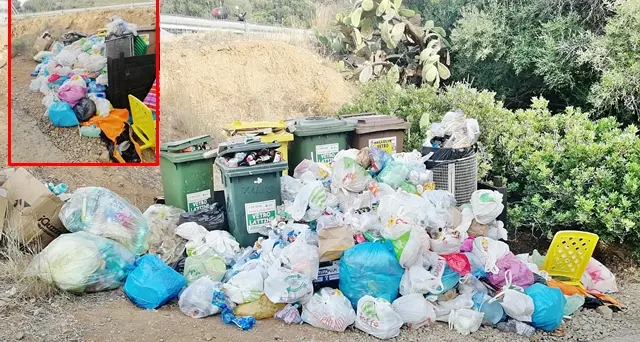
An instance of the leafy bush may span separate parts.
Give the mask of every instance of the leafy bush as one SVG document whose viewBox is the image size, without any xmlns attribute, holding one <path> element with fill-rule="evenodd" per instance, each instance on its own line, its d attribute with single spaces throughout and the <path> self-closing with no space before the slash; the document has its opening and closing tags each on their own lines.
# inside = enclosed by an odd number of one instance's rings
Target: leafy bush
<svg viewBox="0 0 640 342">
<path fill-rule="evenodd" d="M 617 8 L 616 15 L 609 20 L 605 28 L 605 34 L 601 36 L 594 36 L 592 46 L 583 52 L 581 59 L 586 63 L 591 63 L 602 75 L 599 81 L 592 86 L 590 101 L 603 115 L 614 115 L 626 122 L 640 122 L 640 58 L 640 1 L 623 1 Z"/>
<path fill-rule="evenodd" d="M 548 101 L 537 97 L 529 108 L 515 111 L 505 109 L 501 102 L 496 102 L 494 93 L 476 90 L 464 84 L 455 84 L 439 91 L 431 88 L 401 88 L 386 80 L 363 85 L 362 94 L 355 103 L 343 108 L 342 113 L 372 111 L 404 117 L 413 124 L 406 149 L 417 148 L 423 143 L 424 131 L 420 129 L 420 121 L 424 113 L 430 116 L 432 122 L 438 121 L 445 112 L 458 108 L 479 121 L 482 133 L 480 140 L 483 149 L 480 176 L 488 172 L 508 178 L 511 229 L 529 229 L 544 233 L 565 229 L 576 229 L 595 232 L 606 242 L 625 241 L 640 248 L 640 140 L 634 125 L 623 129 L 613 117 L 592 121 L 588 114 L 570 107 L 563 112 L 552 114 L 548 107 Z"/>
</svg>

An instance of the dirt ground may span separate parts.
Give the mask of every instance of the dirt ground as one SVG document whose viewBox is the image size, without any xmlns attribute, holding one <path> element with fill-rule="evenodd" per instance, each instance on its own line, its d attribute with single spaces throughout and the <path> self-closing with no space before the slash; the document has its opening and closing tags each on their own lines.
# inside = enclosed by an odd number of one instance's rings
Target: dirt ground
<svg viewBox="0 0 640 342">
<path fill-rule="evenodd" d="M 32 79 L 30 75 L 38 63 L 34 61 L 32 48 L 36 35 L 47 29 L 55 37 L 66 31 L 75 30 L 85 33 L 91 33 L 105 26 L 112 15 L 120 15 L 124 19 L 139 25 L 147 25 L 155 22 L 155 8 L 140 8 L 127 10 L 93 11 L 50 17 L 29 18 L 17 21 L 12 24 L 13 49 L 12 54 L 12 137 L 12 161 L 17 162 L 108 162 L 108 154 L 104 143 L 98 138 L 81 137 L 78 128 L 58 128 L 53 126 L 46 115 L 46 109 L 42 104 L 43 94 L 30 91 L 29 86 Z M 144 161 L 151 162 L 155 160 L 153 152 L 145 151 Z"/>
</svg>

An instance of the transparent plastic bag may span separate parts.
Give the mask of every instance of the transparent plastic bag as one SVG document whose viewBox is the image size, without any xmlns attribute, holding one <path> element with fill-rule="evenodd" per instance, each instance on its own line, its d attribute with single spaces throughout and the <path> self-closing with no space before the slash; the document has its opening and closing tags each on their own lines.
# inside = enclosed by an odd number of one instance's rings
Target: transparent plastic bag
<svg viewBox="0 0 640 342">
<path fill-rule="evenodd" d="M 424 298 L 423 294 L 409 294 L 396 299 L 392 304 L 394 311 L 399 314 L 403 321 L 409 329 L 417 329 L 423 326 L 433 323 L 436 319 L 436 315 L 434 306 Z"/>
<path fill-rule="evenodd" d="M 182 256 L 185 250 L 185 242 L 178 236 L 175 233 L 180 215 L 186 211 L 182 209 L 160 204 L 153 204 L 142 214 L 150 228 L 148 240 L 149 242 L 149 252 L 158 255 L 166 264 L 172 264 L 178 261 Z"/>
<path fill-rule="evenodd" d="M 102 237 L 83 232 L 60 235 L 43 249 L 40 253 L 36 255 L 27 268 L 26 276 L 36 276 L 46 282 L 55 284 L 60 289 L 74 293 L 95 292 L 115 289 L 121 286 L 127 275 L 133 268 L 135 257 L 129 250 L 120 244 Z"/>
<path fill-rule="evenodd" d="M 338 290 L 327 288 L 323 288 L 315 294 L 307 303 L 303 305 L 302 314 L 302 320 L 306 323 L 318 328 L 339 332 L 344 332 L 348 326 L 352 325 L 356 319 L 356 313 L 348 299 Z"/>
<path fill-rule="evenodd" d="M 400 294 L 404 296 L 415 293 L 419 294 L 438 293 L 443 292 L 444 288 L 441 278 L 431 273 L 419 261 L 407 269 L 406 269 L 402 277 L 399 288 Z"/>
<path fill-rule="evenodd" d="M 86 187 L 77 189 L 63 206 L 59 213 L 59 217 L 64 226 L 71 232 L 83 231 L 110 239 L 121 243 L 135 254 L 140 255 L 144 254 L 149 248 L 148 240 L 149 228 L 146 220 L 140 210 L 112 191 L 101 187 Z"/>
<path fill-rule="evenodd" d="M 188 285 L 204 276 L 209 276 L 212 280 L 217 282 L 222 280 L 226 272 L 226 266 L 223 260 L 216 256 L 190 256 L 186 258 L 184 265 L 184 275 Z"/>
<path fill-rule="evenodd" d="M 222 287 L 222 283 L 213 281 L 210 277 L 204 275 L 204 277 L 197 279 L 182 292 L 179 297 L 179 309 L 186 315 L 193 318 L 202 318 L 214 315 L 222 311 L 219 307 L 213 304 L 214 298 L 214 294 L 217 290 L 220 293 Z"/>
<path fill-rule="evenodd" d="M 319 256 L 318 247 L 311 245 L 307 243 L 307 238 L 304 236 L 298 236 L 295 241 L 284 248 L 280 257 L 283 265 L 287 268 L 299 273 L 307 275 L 314 279 L 318 279 L 319 261 Z"/>
<path fill-rule="evenodd" d="M 289 303 L 304 302 L 312 296 L 313 292 L 313 280 L 309 275 L 296 272 L 286 268 L 274 264 L 268 271 L 269 275 L 264 282 L 264 292 L 271 302 L 276 303 Z"/>
<path fill-rule="evenodd" d="M 223 285 L 223 291 L 231 301 L 237 304 L 241 304 L 254 301 L 260 298 L 264 293 L 264 280 L 260 272 L 246 271 L 242 271 L 231 278 L 228 282 Z"/>
<path fill-rule="evenodd" d="M 298 309 L 299 304 L 287 304 L 283 309 L 277 312 L 274 316 L 275 319 L 281 320 L 287 324 L 302 324 L 303 322 L 300 313 Z"/>
<path fill-rule="evenodd" d="M 291 202 L 295 201 L 297 195 L 302 187 L 300 180 L 294 178 L 288 175 L 281 175 L 281 192 L 282 200 Z"/>
<path fill-rule="evenodd" d="M 399 188 L 400 186 L 406 179 L 409 174 L 410 170 L 405 164 L 397 161 L 391 161 L 386 164 L 384 168 L 378 175 L 376 179 L 379 182 L 384 183 L 395 189 Z"/>
</svg>

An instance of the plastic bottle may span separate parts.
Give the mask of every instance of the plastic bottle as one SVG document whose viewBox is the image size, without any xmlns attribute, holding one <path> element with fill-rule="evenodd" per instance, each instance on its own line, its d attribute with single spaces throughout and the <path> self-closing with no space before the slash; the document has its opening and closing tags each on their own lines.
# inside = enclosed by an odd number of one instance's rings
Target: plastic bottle
<svg viewBox="0 0 640 342">
<path fill-rule="evenodd" d="M 530 338 L 535 334 L 535 328 L 529 325 L 519 321 L 515 320 L 511 320 L 507 322 L 502 322 L 497 324 L 496 327 L 498 330 L 506 332 L 514 332 L 519 335 L 524 336 Z"/>
</svg>

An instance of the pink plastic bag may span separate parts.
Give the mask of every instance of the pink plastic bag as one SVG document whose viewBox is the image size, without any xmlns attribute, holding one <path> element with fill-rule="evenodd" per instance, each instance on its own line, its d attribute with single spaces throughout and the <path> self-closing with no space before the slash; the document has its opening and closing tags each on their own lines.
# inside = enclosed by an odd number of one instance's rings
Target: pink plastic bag
<svg viewBox="0 0 640 342">
<path fill-rule="evenodd" d="M 509 252 L 497 261 L 496 265 L 499 270 L 498 274 L 489 274 L 489 283 L 496 287 L 501 288 L 505 285 L 505 272 L 510 271 L 512 276 L 512 284 L 525 288 L 533 284 L 534 282 L 534 277 L 532 271 L 521 261 L 513 253 Z"/>
<path fill-rule="evenodd" d="M 463 241 L 461 248 L 461 253 L 465 253 L 470 252 L 473 250 L 473 242 L 474 238 L 472 237 L 470 237 Z"/>
<path fill-rule="evenodd" d="M 59 89 L 58 96 L 61 101 L 69 103 L 73 108 L 85 95 L 86 89 L 82 87 L 75 85 L 64 85 Z"/>
</svg>

